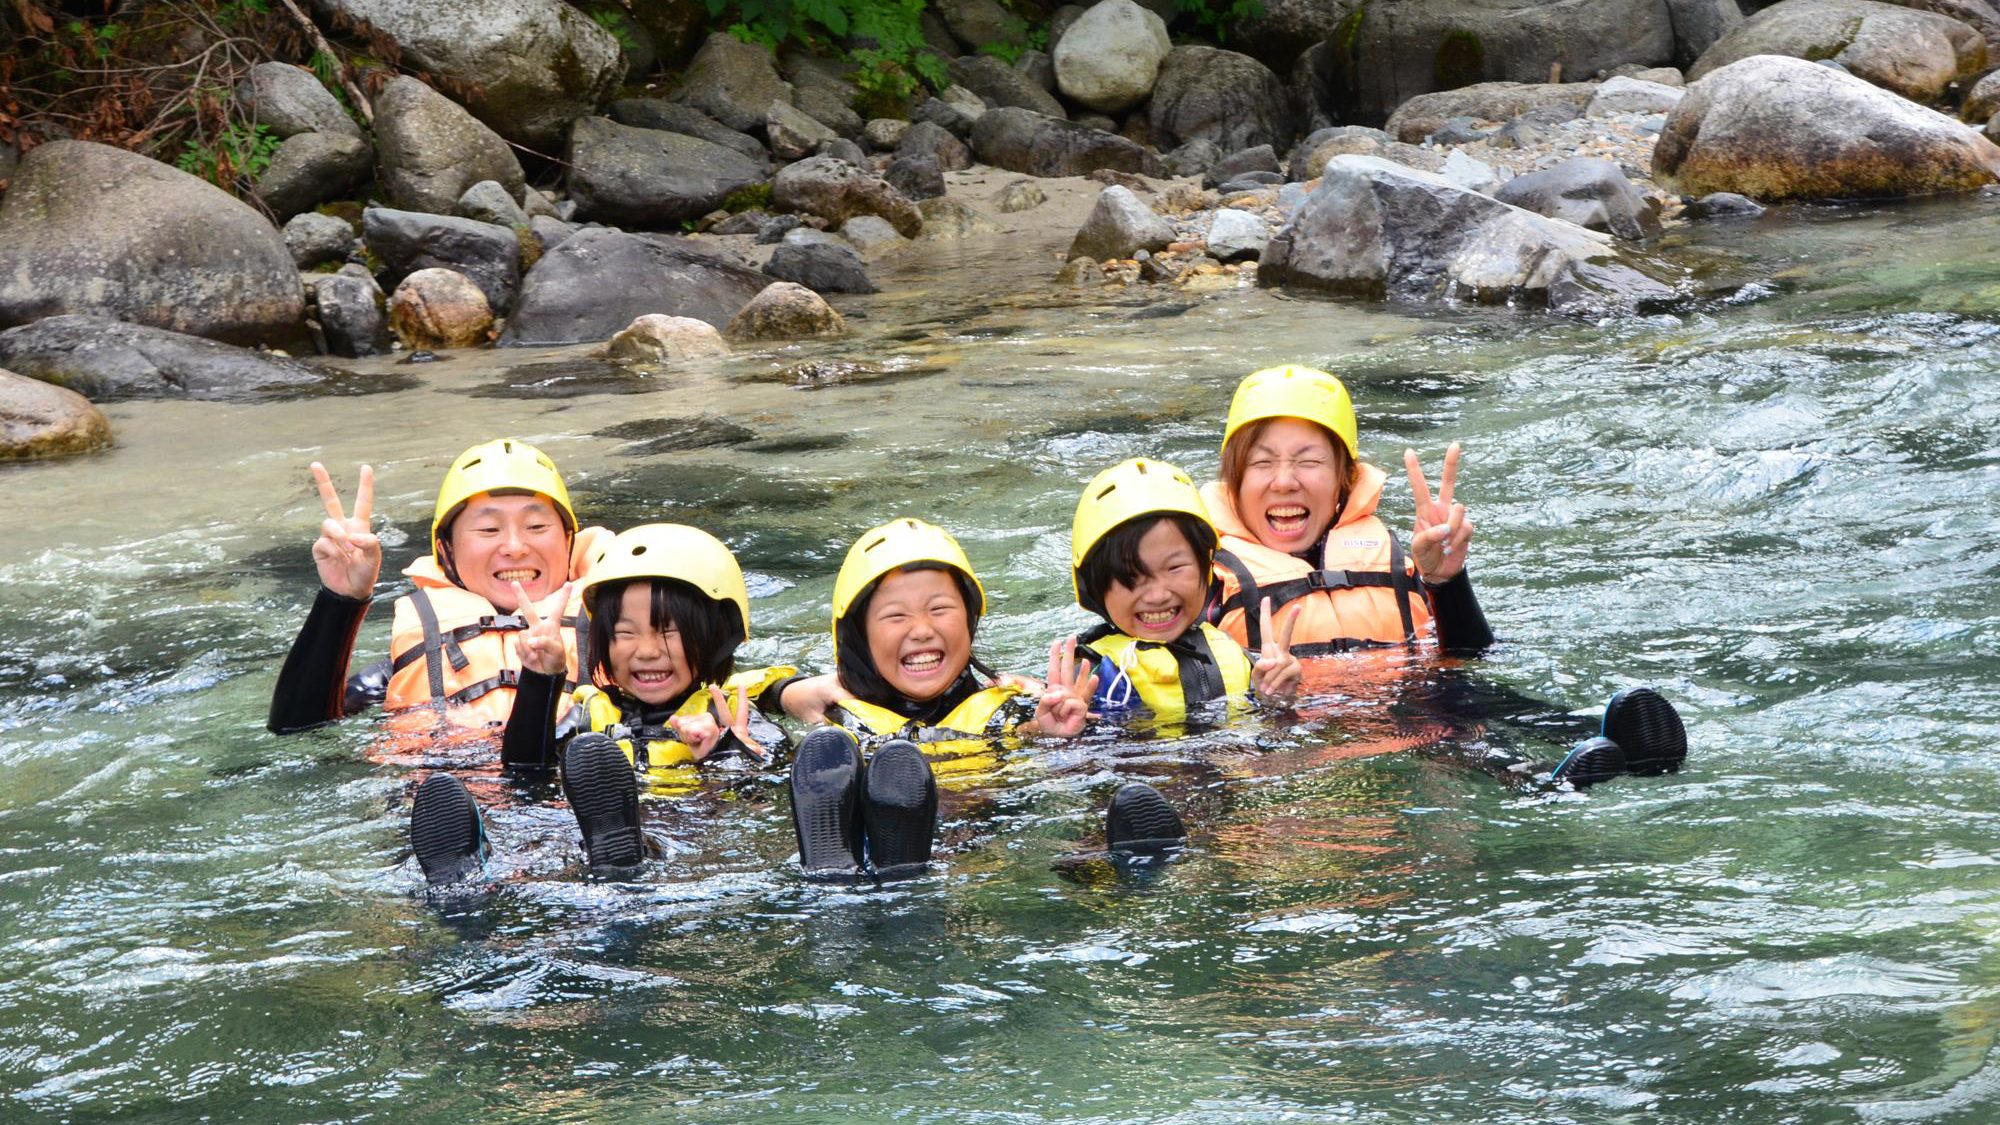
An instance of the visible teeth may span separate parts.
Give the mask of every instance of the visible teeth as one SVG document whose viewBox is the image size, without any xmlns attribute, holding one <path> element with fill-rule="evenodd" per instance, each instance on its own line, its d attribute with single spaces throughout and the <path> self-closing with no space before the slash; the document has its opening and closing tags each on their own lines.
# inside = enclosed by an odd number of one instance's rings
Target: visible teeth
<svg viewBox="0 0 2000 1125">
<path fill-rule="evenodd" d="M 1143 611 L 1138 614 L 1139 621 L 1148 624 L 1163 624 L 1173 619 L 1177 614 L 1178 610 L 1157 610 L 1155 611 Z"/>
<path fill-rule="evenodd" d="M 906 668 L 917 671 L 929 670 L 942 662 L 942 654 L 933 652 L 913 655 L 904 659 L 902 663 Z"/>
<path fill-rule="evenodd" d="M 496 576 L 503 581 L 527 581 L 538 575 L 539 571 L 532 569 L 516 569 L 514 570 L 505 570 L 496 572 Z"/>
</svg>

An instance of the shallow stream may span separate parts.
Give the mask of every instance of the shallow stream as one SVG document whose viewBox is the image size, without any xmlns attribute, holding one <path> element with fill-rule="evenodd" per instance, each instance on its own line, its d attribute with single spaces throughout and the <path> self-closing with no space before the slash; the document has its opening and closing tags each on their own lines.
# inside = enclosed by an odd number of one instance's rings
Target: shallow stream
<svg viewBox="0 0 2000 1125">
<path fill-rule="evenodd" d="M 2000 200 L 1800 212 L 1675 236 L 1713 294 L 1682 314 L 1591 325 L 1502 310 L 1319 303 L 1250 289 L 1208 296 L 1052 292 L 1053 257 L 1015 241 L 951 243 L 875 270 L 886 294 L 846 306 L 855 335 L 650 374 L 577 363 L 582 350 L 467 353 L 433 366 L 363 366 L 401 389 L 253 404 L 133 403 L 110 408 L 121 445 L 100 457 L 0 471 L 0 1120 L 74 1122 L 1237 1122 L 1990 1122 L 2000 1097 L 2000 437 Z M 496 883 L 483 893 L 427 899 L 402 838 L 420 752 L 385 763 L 371 719 L 281 740 L 262 730 L 271 679 L 311 595 L 312 460 L 378 467 L 391 577 L 421 547 L 436 481 L 459 448 L 509 432 L 551 452 L 591 522 L 690 521 L 722 534 L 752 574 L 754 662 L 824 664 L 831 575 L 858 530 L 901 513 L 930 517 L 959 534 L 993 597 L 980 645 L 996 665 L 1033 673 L 1049 639 L 1086 622 L 1069 603 L 1066 536 L 1079 485 L 1100 467 L 1145 452 L 1211 478 L 1228 394 L 1244 372 L 1291 360 L 1341 371 L 1359 400 L 1364 454 L 1394 472 L 1406 443 L 1437 465 L 1448 440 L 1464 441 L 1476 587 L 1505 644 L 1467 669 L 1362 657 L 1329 661 L 1300 716 L 1242 716 L 1189 738 L 1158 730 L 1009 755 L 950 795 L 941 873 L 889 891 L 840 891 L 801 883 L 779 775 L 732 774 L 649 812 L 669 851 L 634 884 L 587 882 L 564 810 L 509 798 L 492 816 Z M 1521 727 L 1437 702 L 1439 678 L 1538 698 L 1586 716 L 1621 685 L 1656 683 L 1681 705 L 1694 747 L 1685 773 L 1556 795 L 1501 783 L 1480 762 L 1560 751 Z M 1050 863 L 1098 840 L 1102 802 L 1118 779 L 1151 779 L 1185 805 L 1196 843 L 1183 861 L 1138 878 Z M 386 648 L 387 596 L 361 636 L 364 654 Z M 1407 530 L 1411 500 L 1393 474 L 1385 514 Z M 800 380 L 799 362 L 873 364 Z"/>
</svg>

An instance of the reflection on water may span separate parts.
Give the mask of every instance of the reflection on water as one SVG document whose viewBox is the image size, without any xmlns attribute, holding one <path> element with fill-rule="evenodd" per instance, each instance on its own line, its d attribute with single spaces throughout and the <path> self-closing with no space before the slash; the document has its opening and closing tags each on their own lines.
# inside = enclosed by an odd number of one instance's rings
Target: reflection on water
<svg viewBox="0 0 2000 1125">
<path fill-rule="evenodd" d="M 1719 299 L 1678 313 L 1588 326 L 1496 310 L 1335 305 L 1256 291 L 1165 301 L 1044 289 L 1052 265 L 1014 245 L 939 244 L 926 262 L 878 266 L 886 294 L 852 306 L 852 338 L 791 344 L 654 371 L 607 367 L 575 348 L 468 354 L 422 368 L 360 363 L 352 386 L 393 374 L 391 390 L 245 405 L 115 404 L 120 447 L 94 459 L 0 471 L 0 1052 L 7 1120 L 822 1121 L 843 1116 L 971 1121 L 1985 1121 L 2000 1085 L 1999 849 L 2000 628 L 1995 594 L 2000 248 L 1986 200 L 1944 205 L 1804 212 L 1681 236 Z M 853 532 L 899 513 L 932 516 L 960 535 L 993 597 L 979 644 L 996 665 L 1032 672 L 1049 639 L 1085 623 L 1069 602 L 1067 527 L 1080 480 L 1141 452 L 1212 476 L 1226 397 L 1244 371 L 1292 359 L 1346 372 L 1377 464 L 1463 439 L 1480 596 L 1507 644 L 1470 666 L 1380 652 L 1318 663 L 1297 712 L 1226 715 L 984 756 L 947 795 L 939 872 L 888 890 L 818 887 L 795 879 L 782 766 L 727 775 L 647 809 L 658 857 L 630 884 L 586 880 L 569 815 L 547 793 L 477 777 L 497 851 L 490 886 L 427 900 L 400 842 L 409 784 L 424 770 L 476 761 L 480 750 L 400 743 L 362 721 L 281 741 L 260 729 L 270 681 L 311 588 L 309 459 L 377 465 L 392 567 L 421 548 L 434 484 L 457 449 L 500 432 L 539 442 L 562 463 L 585 515 L 615 525 L 674 518 L 716 529 L 744 560 L 756 604 L 746 661 L 823 665 L 830 578 Z M 1616 687 L 1656 682 L 1683 704 L 1695 751 L 1685 774 L 1552 795 L 1508 767 L 1557 755 Z M 1070 858 L 1101 848 L 1104 800 L 1127 779 L 1168 791 L 1195 831 L 1178 861 L 1137 873 Z M 360 646 L 386 645 L 381 611 Z"/>
</svg>

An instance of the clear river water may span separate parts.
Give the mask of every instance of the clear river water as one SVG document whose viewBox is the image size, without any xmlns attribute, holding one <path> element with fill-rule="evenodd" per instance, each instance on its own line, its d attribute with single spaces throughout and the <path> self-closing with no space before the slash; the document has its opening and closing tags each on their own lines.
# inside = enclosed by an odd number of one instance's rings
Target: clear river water
<svg viewBox="0 0 2000 1125">
<path fill-rule="evenodd" d="M 1707 288 L 1688 309 L 1591 325 L 1502 309 L 1331 303 L 1248 289 L 1209 294 L 1053 291 L 1048 248 L 1002 239 L 938 245 L 875 269 L 885 294 L 846 305 L 855 334 L 657 372 L 580 363 L 584 349 L 471 353 L 425 367 L 362 363 L 342 393 L 247 404 L 129 403 L 109 408 L 121 444 L 102 456 L 0 471 L 0 1122 L 1058 1122 L 1991 1122 L 2000 1111 L 2000 379 L 2000 199 L 1802 211 L 1672 236 Z M 1248 370 L 1290 360 L 1340 371 L 1358 398 L 1364 455 L 1395 472 L 1408 444 L 1435 470 L 1447 441 L 1463 441 L 1476 588 L 1504 644 L 1465 667 L 1376 655 L 1327 660 L 1297 714 L 1246 714 L 1183 730 L 1111 731 L 1066 747 L 1018 747 L 951 788 L 937 874 L 886 890 L 825 888 L 798 879 L 781 771 L 725 773 L 647 812 L 666 852 L 632 883 L 588 881 L 563 808 L 481 783 L 498 852 L 485 890 L 427 897 L 404 842 L 410 784 L 441 757 L 384 748 L 373 718 L 283 739 L 262 730 L 271 680 L 312 593 L 310 460 L 378 467 L 390 578 L 423 544 L 433 489 L 457 450 L 501 433 L 533 440 L 557 458 L 590 522 L 687 521 L 720 533 L 750 571 L 754 631 L 744 659 L 824 666 L 831 577 L 854 534 L 892 515 L 924 515 L 959 534 L 993 596 L 980 647 L 997 666 L 1036 673 L 1049 639 L 1085 625 L 1066 576 L 1069 517 L 1084 479 L 1141 452 L 1211 478 L 1230 390 Z M 1526 695 L 1586 720 L 1613 690 L 1655 683 L 1686 716 L 1693 750 L 1684 773 L 1556 794 L 1496 779 L 1489 759 L 1553 757 L 1562 744 L 1477 702 Z M 1181 861 L 1138 875 L 1053 861 L 1098 842 L 1106 795 L 1123 779 L 1151 780 L 1183 805 L 1195 838 Z M 386 648 L 386 595 L 361 636 L 363 654 Z M 1393 474 L 1384 514 L 1407 530 L 1411 500 Z"/>
</svg>

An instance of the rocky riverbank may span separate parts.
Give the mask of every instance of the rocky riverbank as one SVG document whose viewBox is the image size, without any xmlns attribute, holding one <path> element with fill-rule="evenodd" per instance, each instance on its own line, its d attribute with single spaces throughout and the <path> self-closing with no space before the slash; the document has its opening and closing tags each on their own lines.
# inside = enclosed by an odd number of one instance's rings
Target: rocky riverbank
<svg viewBox="0 0 2000 1125">
<path fill-rule="evenodd" d="M 522 49 L 491 56 L 394 0 L 346 5 L 438 77 L 485 74 L 478 89 L 393 76 L 373 96 L 366 128 L 313 72 L 276 60 L 252 67 L 236 92 L 281 142 L 246 201 L 146 156 L 80 140 L 48 140 L 0 169 L 0 405 L 0 457 L 45 456 L 103 445 L 102 417 L 26 386 L 36 379 L 104 400 L 150 396 L 233 399 L 318 384 L 337 372 L 318 359 L 444 348 L 601 344 L 617 360 L 650 363 L 844 329 L 827 296 L 876 293 L 871 265 L 923 242 L 994 236 L 1049 260 L 1050 286 L 1160 286 L 1189 291 L 1258 284 L 1349 298 L 1502 302 L 1588 318 L 1675 306 L 1696 291 L 1659 236 L 1678 223 L 1755 215 L 1767 203 L 1965 192 L 1999 180 L 2000 79 L 1985 76 L 2000 17 L 1984 0 L 1784 0 L 1746 17 L 1734 0 L 1620 0 L 1587 6 L 1603 35 L 1519 36 L 1522 21 L 1430 34 L 1426 13 L 1480 6 L 1434 2 L 1351 6 L 1330 26 L 1282 2 L 1245 27 L 1244 52 L 1174 39 L 1161 13 L 1129 0 L 1056 10 L 1039 51 L 991 0 L 944 3 L 926 34 L 951 83 L 873 116 L 851 68 L 829 58 L 708 34 L 681 73 L 618 90 L 621 49 L 558 0 L 507 8 Z M 521 156 L 527 144 L 562 152 L 557 162 Z M 1536 19 L 1576 4 L 1519 4 Z"/>
</svg>

